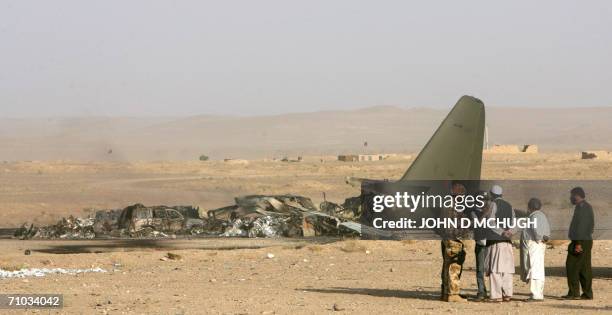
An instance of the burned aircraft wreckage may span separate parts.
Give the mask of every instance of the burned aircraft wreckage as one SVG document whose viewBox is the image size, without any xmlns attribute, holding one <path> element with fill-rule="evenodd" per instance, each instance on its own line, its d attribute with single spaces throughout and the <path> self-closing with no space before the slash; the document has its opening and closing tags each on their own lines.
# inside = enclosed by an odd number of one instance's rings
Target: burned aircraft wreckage
<svg viewBox="0 0 612 315">
<path fill-rule="evenodd" d="M 324 201 L 318 209 L 309 198 L 295 195 L 277 195 L 273 196 L 251 195 L 235 198 L 234 205 L 208 211 L 202 218 L 198 208 L 190 206 L 157 206 L 147 207 L 141 204 L 137 204 L 121 209 L 97 211 L 93 217 L 81 218 L 70 216 L 53 225 L 38 227 L 32 224 L 25 224 L 15 232 L 15 237 L 22 239 L 82 239 L 105 238 L 160 238 L 182 236 L 270 237 L 301 237 L 318 236 L 359 235 L 360 225 L 352 220 L 358 219 L 360 211 L 360 204 L 355 202 L 355 198 L 350 198 L 342 205 Z M 348 210 L 347 206 L 356 207 Z"/>
</svg>

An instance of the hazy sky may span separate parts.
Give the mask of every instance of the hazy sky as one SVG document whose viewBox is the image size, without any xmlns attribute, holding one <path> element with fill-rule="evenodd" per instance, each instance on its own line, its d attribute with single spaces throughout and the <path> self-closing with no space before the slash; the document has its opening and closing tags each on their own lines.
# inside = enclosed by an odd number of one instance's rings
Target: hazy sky
<svg viewBox="0 0 612 315">
<path fill-rule="evenodd" d="M 382 105 L 449 107 L 463 94 L 472 94 L 495 106 L 612 106 L 612 1 L 358 1 L 354 0 L 262 1 L 128 1 L 47 1 L 1 0 L 0 5 L 0 116 L 123 115 L 260 114 L 355 108 Z"/>
</svg>

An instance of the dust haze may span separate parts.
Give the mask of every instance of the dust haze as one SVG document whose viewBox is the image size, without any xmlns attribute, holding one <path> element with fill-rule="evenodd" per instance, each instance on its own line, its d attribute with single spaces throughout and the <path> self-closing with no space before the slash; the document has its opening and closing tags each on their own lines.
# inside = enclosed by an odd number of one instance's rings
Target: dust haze
<svg viewBox="0 0 612 315">
<path fill-rule="evenodd" d="M 33 118 L 0 118 L 0 161 L 28 160 L 126 161 L 195 160 L 203 153 L 214 159 L 235 158 L 251 159 L 278 158 L 301 155 L 331 155 L 368 152 L 379 153 L 414 153 L 420 150 L 447 113 L 447 109 L 411 108 L 380 106 L 357 110 L 316 112 L 261 116 L 226 116 L 150 117 L 111 117 Z M 612 124 L 612 108 L 553 108 L 499 107 L 489 106 L 486 113 L 490 144 L 537 144 L 543 152 L 612 149 Z M 368 144 L 367 149 L 362 146 L 366 140 Z"/>
</svg>

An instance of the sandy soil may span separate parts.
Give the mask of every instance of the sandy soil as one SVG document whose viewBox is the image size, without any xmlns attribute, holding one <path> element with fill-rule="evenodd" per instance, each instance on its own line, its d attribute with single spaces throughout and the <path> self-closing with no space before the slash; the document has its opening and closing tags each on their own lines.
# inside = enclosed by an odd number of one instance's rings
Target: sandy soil
<svg viewBox="0 0 612 315">
<path fill-rule="evenodd" d="M 453 313 L 462 312 L 527 313 L 612 312 L 612 241 L 597 241 L 594 249 L 595 301 L 564 301 L 554 298 L 567 293 L 564 272 L 565 249 L 562 245 L 547 251 L 547 301 L 539 304 L 512 302 L 494 305 L 481 303 L 451 304 L 438 301 L 440 259 L 438 242 L 359 241 L 297 240 L 206 239 L 143 243 L 27 241 L 1 240 L 1 268 L 34 267 L 69 267 L 76 268 L 101 267 L 109 271 L 103 274 L 57 275 L 38 278 L 0 280 L 0 292 L 25 293 L 64 293 L 66 306 L 60 313 L 107 313 L 118 314 L 171 313 L 270 314 L 334 312 L 333 305 L 347 313 Z M 0 163 L 0 219 L 4 227 L 16 226 L 25 221 L 49 223 L 66 214 L 87 214 L 86 208 L 120 207 L 137 202 L 148 204 L 197 204 L 206 209 L 230 204 L 235 195 L 260 193 L 293 193 L 308 196 L 319 202 L 324 191 L 330 200 L 337 201 L 358 194 L 358 188 L 344 184 L 344 176 L 397 179 L 405 170 L 411 159 L 401 157 L 381 162 L 359 163 L 343 163 L 312 157 L 301 163 L 286 163 L 269 161 L 185 163 L 175 162 L 112 163 L 38 162 Z M 483 170 L 483 178 L 579 179 L 600 179 L 612 177 L 612 161 L 582 161 L 575 152 L 563 154 L 511 155 L 486 156 Z M 474 260 L 470 250 L 463 277 L 466 294 L 475 294 Z M 526 298 L 529 290 L 516 275 L 514 283 L 517 300 Z M 169 251 L 183 256 L 181 261 L 159 260 Z M 32 255 L 24 255 L 24 249 L 32 249 Z M 514 254 L 518 265 L 518 251 Z"/>
<path fill-rule="evenodd" d="M 575 313 L 581 310 L 611 312 L 610 295 L 612 291 L 612 263 L 608 257 L 612 252 L 612 241 L 601 241 L 596 243 L 593 260 L 595 276 L 594 285 L 596 296 L 594 301 L 565 301 L 556 299 L 567 292 L 564 274 L 565 249 L 561 246 L 547 251 L 547 265 L 546 302 L 528 304 L 520 301 L 498 304 L 469 302 L 464 304 L 451 304 L 438 301 L 440 256 L 439 242 L 343 241 L 321 245 L 290 241 L 282 246 L 277 242 L 253 244 L 254 240 L 216 240 L 183 241 L 167 246 L 160 244 L 131 248 L 122 243 L 116 244 L 118 252 L 78 254 L 53 254 L 44 249 L 62 249 L 71 242 L 42 247 L 40 241 L 12 242 L 3 241 L 2 247 L 7 249 L 0 260 L 3 266 L 27 265 L 33 267 L 61 267 L 81 268 L 95 266 L 109 270 L 105 274 L 57 275 L 40 278 L 0 280 L 0 291 L 15 293 L 62 293 L 65 297 L 65 307 L 60 313 L 195 314 L 203 313 L 226 314 L 313 314 L 333 312 L 333 304 L 347 313 L 390 313 L 394 314 L 417 313 L 453 313 L 464 312 L 523 313 L 528 312 L 552 314 Z M 474 255 L 469 255 L 462 276 L 467 295 L 475 293 Z M 515 299 L 528 298 L 528 287 L 515 276 Z M 183 256 L 181 261 L 161 261 L 168 251 Z M 246 247 L 269 246 L 264 248 L 223 250 L 218 248 Z M 38 247 L 31 256 L 23 256 L 23 249 Z M 78 248 L 96 251 L 95 246 L 90 244 Z M 171 249 L 175 247 L 183 248 L 193 246 L 199 249 Z M 275 258 L 267 258 L 270 252 Z"/>
</svg>

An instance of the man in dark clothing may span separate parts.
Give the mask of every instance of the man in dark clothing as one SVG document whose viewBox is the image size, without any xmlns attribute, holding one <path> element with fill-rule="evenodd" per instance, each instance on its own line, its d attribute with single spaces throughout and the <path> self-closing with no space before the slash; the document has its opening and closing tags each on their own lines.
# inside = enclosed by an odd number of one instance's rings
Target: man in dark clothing
<svg viewBox="0 0 612 315">
<path fill-rule="evenodd" d="M 478 289 L 475 301 L 484 301 L 487 297 L 487 289 L 485 283 L 485 264 L 484 264 L 486 256 L 486 229 L 482 228 L 474 228 L 473 233 L 473 237 L 475 241 L 475 248 L 476 276 L 477 287 Z M 482 209 L 472 209 L 468 212 L 468 216 L 473 220 L 479 220 L 487 218 L 489 210 L 489 201 L 487 201 Z M 482 195 L 488 195 L 488 192 L 481 192 Z"/>
<path fill-rule="evenodd" d="M 575 206 L 573 217 L 569 229 L 569 237 L 571 241 L 568 247 L 568 252 L 566 262 L 566 272 L 569 290 L 567 295 L 563 298 L 570 299 L 585 299 L 589 300 L 593 299 L 592 284 L 591 251 L 593 243 L 592 237 L 594 226 L 594 215 L 592 207 L 585 199 L 585 191 L 580 187 L 574 187 L 570 193 L 570 200 Z M 580 295 L 580 288 L 582 288 L 582 295 Z"/>
</svg>

